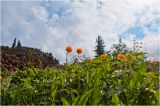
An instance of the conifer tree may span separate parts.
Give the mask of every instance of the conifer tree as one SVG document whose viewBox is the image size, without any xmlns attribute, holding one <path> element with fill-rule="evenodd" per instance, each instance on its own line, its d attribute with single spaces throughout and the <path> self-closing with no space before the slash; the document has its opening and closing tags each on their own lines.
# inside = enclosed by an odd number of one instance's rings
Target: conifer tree
<svg viewBox="0 0 160 106">
<path fill-rule="evenodd" d="M 17 48 L 20 48 L 21 47 L 21 43 L 19 39 L 17 43 Z"/>
<path fill-rule="evenodd" d="M 11 48 L 15 48 L 16 46 L 16 37 L 14 40 Z"/>
<path fill-rule="evenodd" d="M 105 47 L 103 39 L 99 34 L 96 40 L 96 47 L 95 48 L 97 49 L 93 50 L 96 52 L 96 57 L 102 55 L 100 54 L 104 54 L 105 51 L 104 48 Z"/>
</svg>

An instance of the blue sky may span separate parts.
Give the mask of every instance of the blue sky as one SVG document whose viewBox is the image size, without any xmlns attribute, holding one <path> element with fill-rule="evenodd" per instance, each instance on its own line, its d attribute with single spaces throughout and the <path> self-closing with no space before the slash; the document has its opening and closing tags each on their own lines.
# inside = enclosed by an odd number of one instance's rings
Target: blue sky
<svg viewBox="0 0 160 106">
<path fill-rule="evenodd" d="M 20 40 L 24 46 L 28 46 L 35 47 L 47 52 L 52 52 L 54 56 L 58 58 L 62 63 L 65 58 L 65 49 L 66 45 L 72 45 L 74 48 L 81 47 L 84 49 L 85 53 L 89 57 L 94 57 L 94 52 L 93 52 L 97 35 L 101 35 L 106 43 L 106 50 L 109 50 L 112 44 L 118 41 L 119 37 L 122 37 L 124 42 L 131 47 L 133 44 L 133 40 L 135 39 L 140 42 L 143 42 L 143 51 L 148 52 L 150 59 L 154 58 L 155 59 L 159 59 L 159 53 L 160 23 L 160 0 L 75 0 L 39 1 L 10 1 L 1 1 L 1 45 L 11 45 L 15 37 Z M 76 54 L 72 53 L 70 58 Z"/>
</svg>

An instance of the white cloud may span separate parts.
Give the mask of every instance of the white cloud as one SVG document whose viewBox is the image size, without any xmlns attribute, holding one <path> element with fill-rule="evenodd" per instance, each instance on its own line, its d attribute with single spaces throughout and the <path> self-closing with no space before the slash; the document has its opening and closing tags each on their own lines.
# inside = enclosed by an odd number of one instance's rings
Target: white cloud
<svg viewBox="0 0 160 106">
<path fill-rule="evenodd" d="M 2 43 L 7 44 L 12 41 L 15 36 L 22 40 L 22 44 L 31 46 L 41 48 L 46 51 L 52 52 L 55 57 L 59 58 L 62 63 L 65 59 L 65 46 L 69 44 L 73 45 L 74 48 L 81 47 L 91 56 L 94 56 L 94 52 L 93 52 L 97 35 L 102 35 L 106 44 L 106 50 L 109 50 L 111 45 L 118 40 L 118 34 L 122 33 L 131 27 L 135 26 L 135 24 L 139 24 L 142 28 L 143 27 L 159 16 L 160 10 L 159 6 L 160 4 L 159 0 L 113 0 L 101 0 L 100 3 L 96 0 L 90 1 L 92 0 L 76 1 L 70 1 L 72 2 L 67 1 L 63 1 L 57 2 L 59 1 L 46 2 L 45 6 L 41 5 L 45 2 L 13 2 L 15 3 L 7 2 L 2 2 L 2 13 L 5 17 L 2 17 L 4 27 L 2 27 Z M 158 46 L 153 46 L 158 44 L 156 39 L 158 39 L 158 35 L 152 32 L 151 32 L 144 28 L 146 36 L 143 40 L 144 44 L 145 51 L 151 53 L 152 57 L 157 55 Z M 132 45 L 132 41 L 135 35 L 129 35 L 123 39 L 130 46 Z M 155 50 L 148 49 L 146 47 L 153 47 Z M 155 43 L 147 44 L 148 41 Z M 15 34 L 12 33 L 15 32 Z"/>
<path fill-rule="evenodd" d="M 159 42 L 160 36 L 150 35 L 148 35 L 145 37 L 144 38 L 142 41 L 144 47 L 143 50 L 148 53 L 149 53 L 148 56 L 152 59 L 160 59 L 159 55 L 160 53 L 160 48 L 159 50 L 160 47 Z"/>
<path fill-rule="evenodd" d="M 40 6 L 35 6 L 37 7 L 32 7 L 32 10 L 37 19 L 39 19 L 41 21 L 46 23 L 48 20 L 48 13 L 44 7 Z"/>
</svg>

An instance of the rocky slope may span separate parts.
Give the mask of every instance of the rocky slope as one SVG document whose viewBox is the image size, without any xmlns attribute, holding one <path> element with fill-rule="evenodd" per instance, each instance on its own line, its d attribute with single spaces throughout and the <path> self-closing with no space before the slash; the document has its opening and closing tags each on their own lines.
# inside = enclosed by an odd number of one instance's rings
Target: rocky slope
<svg viewBox="0 0 160 106">
<path fill-rule="evenodd" d="M 1 70 L 6 70 L 8 71 L 20 69 L 20 70 L 26 67 L 32 67 L 30 66 L 39 67 L 43 67 L 41 68 L 50 67 L 58 67 L 59 65 L 59 61 L 55 58 L 53 57 L 51 53 L 45 53 L 43 52 L 39 49 L 28 47 L 23 46 L 19 48 L 15 47 L 17 48 L 10 48 L 7 46 L 0 46 L 1 48 L 1 52 L 0 52 L 1 57 L 0 58 L 1 62 L 0 64 Z"/>
</svg>

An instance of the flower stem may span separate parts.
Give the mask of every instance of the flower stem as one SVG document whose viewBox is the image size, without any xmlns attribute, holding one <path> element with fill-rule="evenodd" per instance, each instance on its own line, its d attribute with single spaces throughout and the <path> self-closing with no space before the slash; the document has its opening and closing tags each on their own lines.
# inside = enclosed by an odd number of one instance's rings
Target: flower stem
<svg viewBox="0 0 160 106">
<path fill-rule="evenodd" d="M 68 57 L 67 59 L 68 53 L 66 53 L 66 63 L 68 63 Z"/>
</svg>

